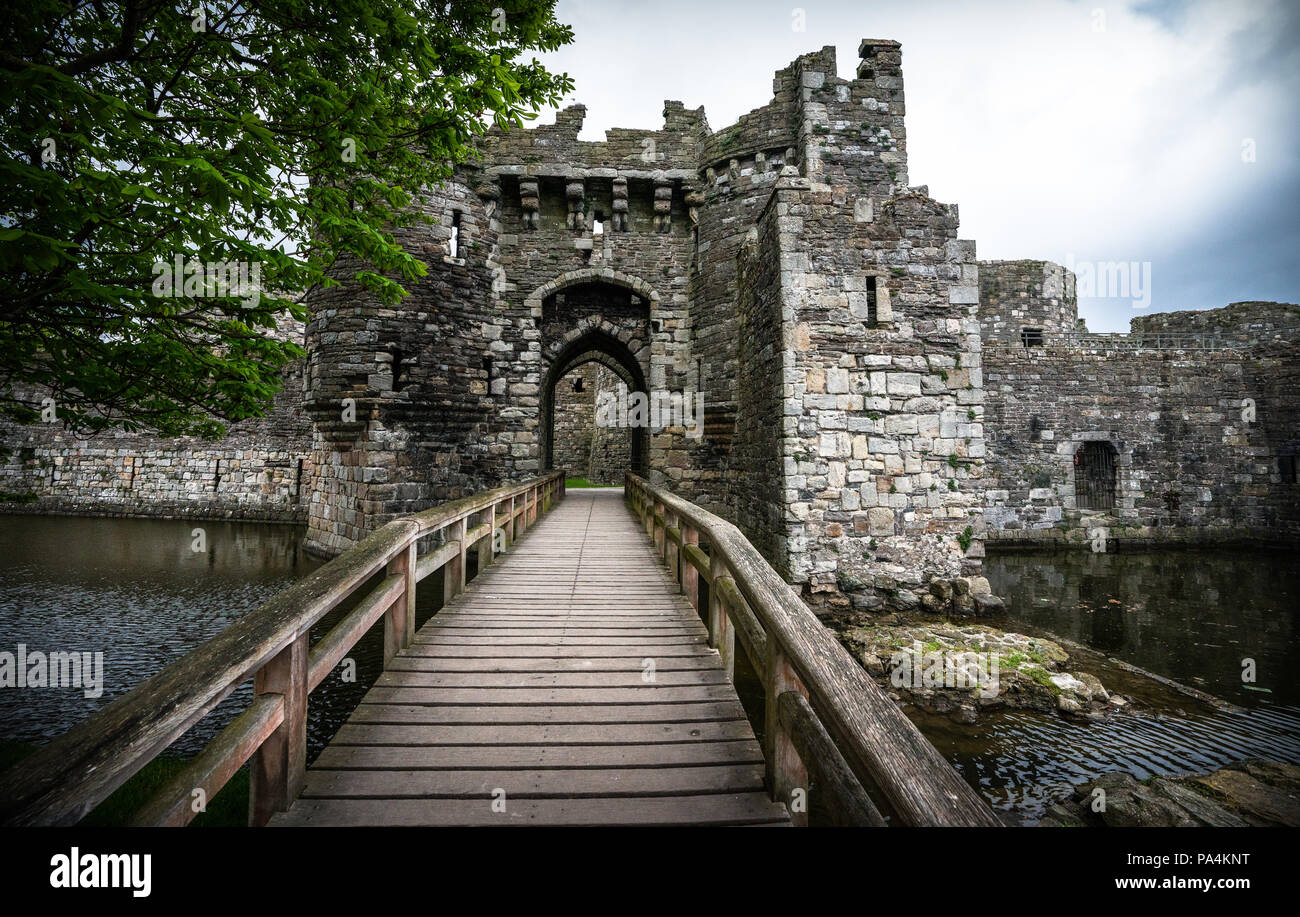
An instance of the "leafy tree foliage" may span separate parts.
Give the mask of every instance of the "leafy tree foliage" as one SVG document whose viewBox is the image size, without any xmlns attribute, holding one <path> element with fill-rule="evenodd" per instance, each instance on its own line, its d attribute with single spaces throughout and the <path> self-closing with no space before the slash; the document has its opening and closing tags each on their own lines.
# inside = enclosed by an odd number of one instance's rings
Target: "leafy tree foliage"
<svg viewBox="0 0 1300 917">
<path fill-rule="evenodd" d="M 568 76 L 547 71 L 529 52 L 553 50 L 573 39 L 548 2 L 385 0 L 183 0 L 23 0 L 0 23 L 0 414 L 34 420 L 43 390 L 55 398 L 58 419 L 78 429 L 151 429 L 167 435 L 219 435 L 227 422 L 263 413 L 278 386 L 280 370 L 303 351 L 266 333 L 280 320 L 303 317 L 302 295 L 315 286 L 332 284 L 341 264 L 368 290 L 393 303 L 426 266 L 394 240 L 393 228 L 417 218 L 407 207 L 422 188 L 443 180 L 490 125 L 516 126 L 573 88 Z M 258 292 L 213 282 L 210 274 L 171 276 L 179 263 L 250 268 Z"/>
</svg>

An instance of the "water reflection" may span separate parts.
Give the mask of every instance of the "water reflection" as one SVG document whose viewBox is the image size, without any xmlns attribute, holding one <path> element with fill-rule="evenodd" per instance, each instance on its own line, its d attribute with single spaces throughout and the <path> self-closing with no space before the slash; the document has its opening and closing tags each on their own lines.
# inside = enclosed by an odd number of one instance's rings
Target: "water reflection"
<svg viewBox="0 0 1300 917">
<path fill-rule="evenodd" d="M 1295 618 L 1300 594 L 1300 573 L 1285 554 L 1234 550 L 1137 553 L 995 553 L 985 561 L 993 591 L 1009 600 L 1009 616 L 993 626 L 1062 637 L 1231 701 L 1242 709 L 1224 712 L 1093 659 L 1083 665 L 1121 692 L 1140 695 L 1152 708 L 1141 715 L 1121 714 L 1101 723 L 1081 722 L 1024 710 L 984 714 L 977 724 L 961 725 L 939 716 L 908 710 L 920 728 L 990 802 L 1028 823 L 1035 822 L 1049 803 L 1068 797 L 1074 786 L 1105 772 L 1124 770 L 1140 779 L 1157 774 L 1205 772 L 1250 755 L 1300 764 L 1300 680 L 1294 675 L 1300 654 Z M 1242 659 L 1255 659 L 1260 690 L 1250 690 L 1241 682 Z"/>
</svg>

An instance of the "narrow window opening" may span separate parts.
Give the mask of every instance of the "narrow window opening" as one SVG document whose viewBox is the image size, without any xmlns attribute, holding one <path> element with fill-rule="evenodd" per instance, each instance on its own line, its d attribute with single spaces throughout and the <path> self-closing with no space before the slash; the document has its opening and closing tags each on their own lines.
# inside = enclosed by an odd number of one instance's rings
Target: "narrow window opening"
<svg viewBox="0 0 1300 917">
<path fill-rule="evenodd" d="M 1044 329 L 1040 328 L 1023 327 L 1020 332 L 1021 342 L 1024 347 L 1040 347 L 1044 346 Z"/>
<path fill-rule="evenodd" d="M 213 491 L 216 492 L 219 486 L 221 478 L 221 459 L 217 458 L 215 462 L 214 468 Z"/>
<path fill-rule="evenodd" d="M 394 346 L 391 348 L 392 364 L 392 390 L 395 392 L 400 391 L 405 383 L 403 375 L 406 368 L 403 362 L 403 354 L 400 348 Z"/>
<path fill-rule="evenodd" d="M 459 256 L 459 252 L 461 221 L 461 215 L 460 211 L 453 211 L 452 215 L 451 230 L 451 235 L 449 241 L 449 252 L 451 257 L 455 258 Z"/>
<path fill-rule="evenodd" d="M 593 217 L 592 230 L 593 238 L 598 237 L 603 237 L 603 223 L 605 218 L 602 211 L 596 210 Z"/>
<path fill-rule="evenodd" d="M 1281 482 L 1285 484 L 1291 484 L 1300 483 L 1300 464 L 1296 455 L 1280 455 L 1278 458 Z"/>
<path fill-rule="evenodd" d="M 296 503 L 300 501 L 303 472 L 304 460 L 300 457 L 296 463 L 296 470 L 294 488 L 294 502 Z"/>
<path fill-rule="evenodd" d="M 488 381 L 492 381 L 492 374 L 493 370 L 492 359 L 490 356 L 485 356 L 482 361 L 482 369 Z"/>
<path fill-rule="evenodd" d="M 584 378 L 580 375 L 575 378 L 573 385 L 573 392 L 580 393 L 584 391 Z"/>
<path fill-rule="evenodd" d="M 867 298 L 867 317 L 866 322 L 867 326 L 873 328 L 878 326 L 878 304 L 875 277 L 868 277 L 866 294 Z"/>
</svg>

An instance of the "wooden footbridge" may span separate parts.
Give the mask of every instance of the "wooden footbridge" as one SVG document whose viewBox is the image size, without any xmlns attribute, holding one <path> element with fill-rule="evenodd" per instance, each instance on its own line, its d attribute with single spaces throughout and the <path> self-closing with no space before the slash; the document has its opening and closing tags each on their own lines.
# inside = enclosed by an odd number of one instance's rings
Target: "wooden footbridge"
<svg viewBox="0 0 1300 917">
<path fill-rule="evenodd" d="M 563 474 L 555 473 L 397 519 L 0 776 L 0 819 L 9 824 L 74 824 L 250 678 L 255 691 L 250 705 L 134 817 L 139 825 L 183 825 L 193 818 L 197 790 L 210 800 L 242 765 L 250 763 L 250 825 L 297 826 L 406 825 L 805 825 L 809 820 L 846 825 L 995 825 L 993 814 L 731 524 L 631 474 L 624 490 L 565 491 Z M 385 638 L 384 673 L 310 768 L 306 761 L 306 713 L 310 693 L 381 619 Z M 417 632 L 414 626 L 417 583 L 442 568 L 445 605 Z M 738 646 L 762 684 L 763 708 L 747 716 L 733 685 Z M 310 645 L 311 626 L 358 591 L 365 594 L 328 634 Z M 479 574 L 465 583 L 470 552 L 476 555 Z"/>
</svg>

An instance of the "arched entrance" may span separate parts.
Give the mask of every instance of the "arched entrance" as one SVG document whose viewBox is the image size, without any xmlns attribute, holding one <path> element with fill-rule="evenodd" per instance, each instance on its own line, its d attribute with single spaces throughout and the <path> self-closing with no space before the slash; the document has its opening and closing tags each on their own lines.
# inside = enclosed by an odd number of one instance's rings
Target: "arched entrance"
<svg viewBox="0 0 1300 917">
<path fill-rule="evenodd" d="M 541 419 L 543 463 L 547 470 L 555 467 L 556 447 L 557 389 L 561 384 L 574 385 L 575 371 L 594 363 L 608 372 L 603 375 L 617 379 L 629 393 L 647 391 L 643 369 L 626 344 L 605 330 L 595 329 L 581 334 L 565 344 L 549 363 L 542 389 Z M 626 450 L 628 469 L 643 475 L 648 463 L 648 437 L 645 427 L 634 426 L 626 428 L 628 443 Z M 591 402 L 591 410 L 596 410 L 595 398 Z M 619 435 L 619 430 L 611 430 L 609 435 Z"/>
</svg>

